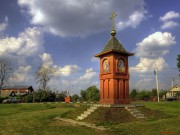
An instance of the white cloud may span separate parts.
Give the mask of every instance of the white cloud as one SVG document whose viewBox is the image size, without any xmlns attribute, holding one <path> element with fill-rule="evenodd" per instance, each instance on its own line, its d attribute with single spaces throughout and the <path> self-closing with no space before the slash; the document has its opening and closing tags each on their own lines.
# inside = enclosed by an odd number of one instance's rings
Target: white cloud
<svg viewBox="0 0 180 135">
<path fill-rule="evenodd" d="M 166 21 L 168 22 L 164 22 L 164 23 L 161 27 L 161 29 L 167 29 L 177 27 L 179 24 L 177 22 L 173 21 Z"/>
<path fill-rule="evenodd" d="M 27 28 L 24 32 L 20 33 L 18 37 L 7 37 L 0 39 L 0 56 L 3 57 L 10 58 L 17 63 L 21 64 L 25 64 L 26 62 L 26 58 L 30 57 L 34 57 L 36 56 L 43 51 L 43 34 L 38 28 L 34 27 L 32 28 Z"/>
<path fill-rule="evenodd" d="M 176 18 L 180 18 L 180 13 L 176 13 L 175 11 L 170 11 L 168 12 L 164 15 L 165 16 L 160 17 L 160 20 L 164 22 L 164 21 L 168 21 Z"/>
<path fill-rule="evenodd" d="M 120 21 L 118 25 L 119 30 L 120 29 L 123 29 L 127 27 L 129 27 L 136 28 L 142 21 L 143 20 L 145 19 L 145 13 L 147 12 L 143 11 L 145 12 L 140 11 L 136 11 L 134 12 L 129 16 L 128 20 L 124 21 Z"/>
<path fill-rule="evenodd" d="M 10 78 L 9 82 L 17 84 L 18 83 L 28 84 L 26 83 L 29 82 L 32 78 L 33 80 L 33 76 L 31 70 L 32 72 L 32 67 L 30 66 L 21 66 L 14 72 L 13 77 Z"/>
<path fill-rule="evenodd" d="M 5 20 L 3 23 L 0 23 L 0 34 L 2 32 L 7 28 L 8 24 L 8 17 L 6 15 Z"/>
<path fill-rule="evenodd" d="M 154 70 L 155 64 L 159 71 L 162 71 L 162 69 L 167 67 L 168 65 L 166 63 L 164 58 L 162 57 L 158 57 L 160 58 L 153 58 L 155 59 L 149 58 L 140 58 L 140 62 L 134 67 L 130 67 L 130 71 L 135 71 L 144 73 L 147 72 L 152 72 Z"/>
<path fill-rule="evenodd" d="M 48 0 L 18 0 L 18 3 L 22 9 L 24 13 L 28 13 L 31 17 L 31 23 L 39 25 L 43 27 L 45 31 L 49 32 L 56 35 L 63 36 L 85 36 L 89 34 L 109 30 L 111 26 L 109 18 L 113 10 L 119 15 L 116 17 L 117 23 L 123 20 L 123 26 L 128 27 L 132 27 L 134 28 L 143 20 L 145 12 L 144 5 L 144 0 L 120 0 L 122 1 L 113 0 L 109 1 L 105 0 L 99 0 L 101 1 L 93 0 L 55 0 L 54 1 Z"/>
<path fill-rule="evenodd" d="M 137 47 L 135 51 L 136 52 L 136 56 L 143 57 L 150 57 L 152 58 L 162 56 L 168 53 L 169 51 L 169 47 L 175 44 L 176 43 L 175 38 L 176 37 L 173 37 L 171 33 L 165 32 L 164 33 L 160 32 L 155 32 L 144 39 L 139 43 L 137 43 Z"/>
<path fill-rule="evenodd" d="M 86 71 L 84 75 L 80 77 L 81 82 L 82 81 L 85 80 L 89 80 L 95 76 L 96 75 L 96 71 L 95 73 L 92 68 L 88 68 L 90 69 L 86 69 Z"/>
<path fill-rule="evenodd" d="M 173 37 L 171 33 L 165 32 L 164 33 L 160 32 L 156 32 L 143 39 L 141 42 L 137 43 L 137 46 L 135 50 L 136 53 L 134 54 L 140 58 L 140 62 L 135 66 L 134 67 L 130 67 L 130 71 L 134 71 L 144 73 L 152 72 L 154 69 L 155 63 L 159 71 L 162 71 L 163 69 L 168 67 L 168 65 L 163 57 L 164 56 L 169 52 L 169 48 L 176 43 L 175 38 L 176 37 Z"/>
<path fill-rule="evenodd" d="M 77 73 L 80 69 L 80 67 L 74 64 L 75 65 L 66 65 L 63 67 L 59 67 L 58 72 L 59 74 L 65 76 L 69 76 L 73 73 Z"/>
<path fill-rule="evenodd" d="M 47 53 L 42 53 L 44 54 L 40 55 L 41 60 L 42 58 L 42 63 L 47 66 L 52 66 L 53 64 L 53 60 L 51 55 Z"/>
<path fill-rule="evenodd" d="M 180 13 L 176 13 L 175 11 L 171 11 L 167 12 L 164 16 L 159 18 L 161 22 L 162 20 L 163 24 L 161 27 L 161 29 L 168 29 L 173 28 L 179 26 L 179 23 L 173 20 L 174 19 L 180 18 Z"/>
</svg>

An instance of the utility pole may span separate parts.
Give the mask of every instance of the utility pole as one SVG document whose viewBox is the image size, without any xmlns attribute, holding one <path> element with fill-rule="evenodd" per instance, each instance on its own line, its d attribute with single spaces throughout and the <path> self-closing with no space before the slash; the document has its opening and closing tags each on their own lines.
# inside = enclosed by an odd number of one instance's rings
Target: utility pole
<svg viewBox="0 0 180 135">
<path fill-rule="evenodd" d="M 154 72 L 156 79 L 156 83 L 157 91 L 158 103 L 159 101 L 159 96 L 158 83 L 158 74 L 157 70 L 158 72 L 157 67 L 155 63 Z"/>
<path fill-rule="evenodd" d="M 173 77 L 172 84 L 172 90 L 174 86 L 173 87 L 174 83 L 174 79 Z M 172 96 L 174 96 L 173 90 L 172 92 Z"/>
</svg>

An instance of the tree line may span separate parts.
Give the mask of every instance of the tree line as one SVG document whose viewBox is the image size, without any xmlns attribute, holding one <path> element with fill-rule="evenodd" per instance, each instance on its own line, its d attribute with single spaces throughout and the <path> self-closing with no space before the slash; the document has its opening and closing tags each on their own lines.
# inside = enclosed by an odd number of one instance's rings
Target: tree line
<svg viewBox="0 0 180 135">
<path fill-rule="evenodd" d="M 24 102 L 29 102 L 27 103 L 34 102 L 64 102 L 65 100 L 66 95 L 67 97 L 67 92 L 65 91 L 59 92 L 61 93 L 50 91 L 52 90 L 44 90 L 40 89 L 36 91 L 35 91 L 30 94 L 21 97 L 23 103 Z M 71 97 L 71 101 L 74 102 L 82 102 L 87 101 L 92 102 L 99 101 L 99 89 L 95 86 L 91 86 L 84 90 L 82 90 L 81 89 L 80 96 L 78 94 L 74 94 L 69 97 Z"/>
</svg>

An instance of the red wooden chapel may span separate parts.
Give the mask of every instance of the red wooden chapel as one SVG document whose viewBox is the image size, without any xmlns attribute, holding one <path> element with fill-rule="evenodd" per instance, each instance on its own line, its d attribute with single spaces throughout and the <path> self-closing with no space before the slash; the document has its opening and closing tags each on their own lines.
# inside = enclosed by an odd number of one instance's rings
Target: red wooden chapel
<svg viewBox="0 0 180 135">
<path fill-rule="evenodd" d="M 129 77 L 130 79 L 128 68 L 128 57 L 133 55 L 135 54 L 126 51 L 123 46 L 117 39 L 115 36 L 116 32 L 114 28 L 114 18 L 116 15 L 114 12 L 112 15 L 112 26 L 111 37 L 110 39 L 104 48 L 101 53 L 95 55 L 95 57 L 99 57 L 100 59 L 100 73 L 99 77 L 100 81 L 100 103 L 103 104 L 128 104 L 130 103 L 129 96 Z"/>
</svg>

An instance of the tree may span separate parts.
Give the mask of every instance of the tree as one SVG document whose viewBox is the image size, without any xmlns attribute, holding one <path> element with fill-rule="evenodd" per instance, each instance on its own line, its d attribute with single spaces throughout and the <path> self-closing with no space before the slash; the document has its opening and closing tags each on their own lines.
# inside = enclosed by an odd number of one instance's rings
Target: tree
<svg viewBox="0 0 180 135">
<path fill-rule="evenodd" d="M 130 97 L 134 99 L 136 98 L 137 94 L 137 90 L 135 89 L 133 89 L 130 94 Z"/>
<path fill-rule="evenodd" d="M 180 72 L 180 53 L 177 58 L 177 66 Z M 180 77 L 180 74 L 179 75 Z"/>
<path fill-rule="evenodd" d="M 85 90 L 81 90 L 80 95 L 81 93 L 81 97 L 83 101 L 86 101 L 87 100 L 86 96 L 87 98 L 86 94 L 87 96 L 87 91 Z"/>
<path fill-rule="evenodd" d="M 57 70 L 53 67 L 51 66 L 42 65 L 38 70 L 36 73 L 37 84 L 38 82 L 39 84 L 39 88 L 43 90 L 46 90 L 47 88 L 47 84 L 51 79 L 55 77 L 55 74 Z"/>
<path fill-rule="evenodd" d="M 73 102 L 77 102 L 79 100 L 79 96 L 76 94 L 75 94 L 71 96 L 71 98 Z"/>
<path fill-rule="evenodd" d="M 146 100 L 150 99 L 151 95 L 152 95 L 151 91 L 141 90 L 143 91 L 138 92 L 137 97 L 138 99 L 142 100 Z"/>
<path fill-rule="evenodd" d="M 64 102 L 65 100 L 65 99 L 67 92 L 65 91 L 60 92 L 62 93 L 56 94 L 56 101 L 60 101 Z"/>
<path fill-rule="evenodd" d="M 87 90 L 86 99 L 90 101 L 99 101 L 100 96 L 99 93 L 99 89 L 95 86 L 90 86 Z"/>
<path fill-rule="evenodd" d="M 8 80 L 12 75 L 11 71 L 12 73 L 12 69 L 11 64 L 8 60 L 2 59 L 0 59 L 0 86 L 4 86 L 5 82 L 9 81 Z"/>
<path fill-rule="evenodd" d="M 9 61 L 5 59 L 0 59 L 0 91 L 1 93 L 1 89 L 8 80 L 12 75 L 12 69 L 10 61 Z"/>
</svg>

